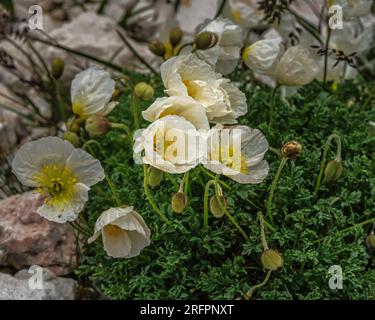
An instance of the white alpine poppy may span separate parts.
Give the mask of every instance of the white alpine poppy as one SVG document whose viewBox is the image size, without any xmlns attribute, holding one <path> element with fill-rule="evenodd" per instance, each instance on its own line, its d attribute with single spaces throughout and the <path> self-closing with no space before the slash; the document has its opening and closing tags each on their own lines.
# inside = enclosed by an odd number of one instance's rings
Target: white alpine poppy
<svg viewBox="0 0 375 320">
<path fill-rule="evenodd" d="M 208 138 L 208 151 L 207 158 L 203 164 L 206 168 L 217 174 L 222 174 L 242 184 L 254 184 L 261 183 L 267 176 L 269 169 L 267 161 L 263 160 L 264 155 L 267 151 L 269 146 L 266 138 L 259 130 L 250 128 L 246 126 L 239 126 L 225 127 L 219 124 L 210 130 Z"/>
<path fill-rule="evenodd" d="M 317 75 L 319 71 L 319 66 L 317 62 L 314 58 L 310 50 L 302 46 L 298 45 L 289 48 L 284 54 L 281 58 L 275 69 L 274 75 L 278 83 L 282 85 L 291 86 L 302 86 L 307 84 L 311 82 Z"/>
<path fill-rule="evenodd" d="M 272 73 L 283 51 L 281 43 L 281 38 L 277 38 L 273 39 L 268 39 L 260 40 L 255 42 L 251 45 L 246 48 L 243 53 L 243 59 L 246 65 L 253 71 L 260 74 L 268 74 Z"/>
<path fill-rule="evenodd" d="M 146 110 L 142 112 L 143 117 L 148 121 L 153 122 L 158 119 L 168 115 L 175 115 L 180 116 L 184 118 L 190 122 L 198 129 L 209 130 L 209 122 L 206 114 L 206 110 L 204 106 L 193 99 L 189 97 L 179 96 L 174 96 L 170 97 L 164 97 L 156 99 L 154 103 Z"/>
<path fill-rule="evenodd" d="M 183 55 L 170 59 L 162 64 L 161 69 L 161 74 L 163 82 L 166 88 L 165 92 L 170 96 L 179 96 L 190 97 L 205 107 L 208 119 L 211 123 L 217 123 L 232 124 L 237 123 L 237 118 L 247 113 L 247 109 L 246 96 L 228 79 L 223 78 L 220 74 L 213 71 L 210 65 L 196 57 L 194 54 Z"/>
<path fill-rule="evenodd" d="M 134 157 L 136 161 L 144 164 L 148 164 L 162 171 L 177 174 L 186 172 L 198 165 L 204 153 L 205 145 L 201 142 L 204 131 L 200 133 L 194 125 L 181 116 L 169 115 L 152 122 L 148 128 L 141 130 L 135 140 L 134 149 Z"/>
<path fill-rule="evenodd" d="M 371 10 L 371 8 L 373 4 L 373 0 L 327 0 L 329 8 L 330 7 L 334 5 L 337 5 L 341 7 L 343 12 L 343 19 L 345 20 L 349 20 L 363 16 L 369 14 Z"/>
<path fill-rule="evenodd" d="M 261 23 L 264 16 L 263 12 L 258 9 L 257 0 L 229 0 L 226 4 L 223 11 L 223 17 L 230 19 L 237 24 L 244 28 L 249 28 L 258 26 Z"/>
<path fill-rule="evenodd" d="M 106 115 L 114 109 L 118 102 L 110 102 L 112 96 L 115 89 L 115 81 L 111 78 L 109 73 L 96 67 L 90 67 L 76 75 L 71 84 L 71 93 L 72 109 L 74 114 L 82 119 L 86 119 L 93 114 Z"/>
<path fill-rule="evenodd" d="M 218 38 L 217 43 L 212 48 L 205 50 L 197 50 L 196 55 L 201 59 L 208 63 L 218 72 L 225 75 L 231 73 L 237 66 L 240 56 L 241 49 L 243 45 L 243 37 L 242 28 L 238 25 L 227 19 L 226 19 L 220 17 L 214 20 L 208 20 L 197 27 L 197 33 L 207 31 L 215 33 Z"/>
<path fill-rule="evenodd" d="M 112 208 L 103 212 L 96 222 L 93 236 L 87 240 L 90 244 L 97 239 L 102 234 L 103 245 L 106 252 L 109 256 L 116 258 L 131 258 L 139 255 L 141 250 L 150 244 L 150 230 L 141 215 L 134 211 L 133 207 L 121 207 L 117 208 Z"/>
<path fill-rule="evenodd" d="M 20 182 L 27 186 L 35 188 L 45 199 L 44 204 L 36 210 L 38 214 L 51 221 L 61 223 L 75 220 L 84 207 L 85 203 L 88 199 L 88 192 L 91 186 L 104 179 L 104 171 L 99 161 L 95 159 L 85 151 L 81 149 L 74 148 L 72 144 L 57 137 L 47 137 L 31 142 L 27 143 L 18 150 L 12 163 L 12 170 Z"/>
</svg>

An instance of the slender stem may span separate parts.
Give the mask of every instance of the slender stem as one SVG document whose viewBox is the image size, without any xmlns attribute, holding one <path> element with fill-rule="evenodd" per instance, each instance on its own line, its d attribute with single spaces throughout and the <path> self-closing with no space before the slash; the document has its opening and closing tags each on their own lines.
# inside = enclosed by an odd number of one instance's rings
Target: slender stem
<svg viewBox="0 0 375 320">
<path fill-rule="evenodd" d="M 87 231 L 80 226 L 73 222 L 69 221 L 68 223 L 77 231 L 85 236 L 85 237 L 89 238 L 91 235 L 87 232 L 89 231 Z"/>
<path fill-rule="evenodd" d="M 331 29 L 328 25 L 328 32 L 326 41 L 325 46 L 325 51 L 326 49 L 324 60 L 324 69 L 323 84 L 323 88 L 325 88 L 327 80 L 328 66 L 329 47 L 329 44 L 331 36 Z"/>
<path fill-rule="evenodd" d="M 205 187 L 204 196 L 204 212 L 203 214 L 204 228 L 207 228 L 208 226 L 208 196 L 210 187 L 214 184 L 215 184 L 215 180 L 209 180 L 206 185 Z"/>
<path fill-rule="evenodd" d="M 365 221 L 358 223 L 357 223 L 352 226 L 341 230 L 330 234 L 319 239 L 314 241 L 313 243 L 319 243 L 323 241 L 328 238 L 342 234 L 347 232 L 357 227 L 362 226 L 373 223 L 375 222 L 375 218 L 372 218 Z"/>
<path fill-rule="evenodd" d="M 155 75 L 157 75 L 158 74 L 156 70 L 143 58 L 142 58 L 132 46 L 128 40 L 125 37 L 119 30 L 116 30 L 119 36 L 129 49 L 138 59 L 141 62 Z"/>
<path fill-rule="evenodd" d="M 266 275 L 265 279 L 259 284 L 255 285 L 252 287 L 250 289 L 245 295 L 245 299 L 248 300 L 252 298 L 253 293 L 257 290 L 261 288 L 265 285 L 266 285 L 269 279 L 272 272 L 272 270 L 269 270 Z"/>
<path fill-rule="evenodd" d="M 215 16 L 215 20 L 218 16 L 219 17 L 223 10 L 226 4 L 227 0 L 222 0 L 221 4 Z"/>
<path fill-rule="evenodd" d="M 122 203 L 120 199 L 117 191 L 113 183 L 107 174 L 105 175 L 105 179 L 111 191 L 113 197 L 115 201 L 117 207 L 119 207 L 123 204 Z"/>
<path fill-rule="evenodd" d="M 264 222 L 264 218 L 261 212 L 258 213 L 258 214 L 260 226 L 260 235 L 261 241 L 263 248 L 264 251 L 268 250 L 269 248 L 266 238 L 265 233 Z"/>
<path fill-rule="evenodd" d="M 273 217 L 271 211 L 272 204 L 273 198 L 278 181 L 280 177 L 282 171 L 288 159 L 285 157 L 283 157 L 281 161 L 273 181 L 271 187 L 269 195 L 267 201 L 266 206 L 266 210 L 268 215 L 271 222 L 272 224 L 273 222 Z"/>
<path fill-rule="evenodd" d="M 274 115 L 275 102 L 276 98 L 276 94 L 278 90 L 279 86 L 279 84 L 277 84 L 273 90 L 272 92 L 270 105 L 269 108 L 269 126 L 272 127 Z"/>
<path fill-rule="evenodd" d="M 183 191 L 187 196 L 189 188 L 189 183 L 190 171 L 188 171 L 184 174 L 183 181 Z"/>
<path fill-rule="evenodd" d="M 333 134 L 328 137 L 326 142 L 324 146 L 323 153 L 322 161 L 321 161 L 319 173 L 315 187 L 313 195 L 316 196 L 318 193 L 321 184 L 324 171 L 326 164 L 327 158 L 327 154 L 332 140 L 335 140 L 337 147 L 336 157 L 335 160 L 339 162 L 341 161 L 341 156 L 342 148 L 341 141 L 340 137 L 336 134 Z"/>
<path fill-rule="evenodd" d="M 84 149 L 89 148 L 89 150 L 93 156 L 95 156 L 91 148 L 90 147 L 92 144 L 98 147 L 101 153 L 104 158 L 106 157 L 106 154 L 103 148 L 99 142 L 95 140 L 89 139 L 91 140 L 86 141 L 81 148 Z"/>
<path fill-rule="evenodd" d="M 77 50 L 72 49 L 54 42 L 48 40 L 35 37 L 30 37 L 30 39 L 47 45 L 61 49 L 72 54 L 74 54 L 88 59 L 104 65 L 116 71 L 122 72 L 123 68 L 121 67 L 116 65 L 96 57 L 89 54 L 84 53 Z"/>
<path fill-rule="evenodd" d="M 222 202 L 222 191 L 220 186 L 218 182 L 216 180 L 215 182 L 215 188 L 217 200 L 221 210 L 223 210 L 229 219 L 234 225 L 238 230 L 244 238 L 246 240 L 248 240 L 248 237 L 246 233 L 235 219 L 228 211 Z"/>
<path fill-rule="evenodd" d="M 122 130 L 126 132 L 131 143 L 133 140 L 133 136 L 131 131 L 129 127 L 126 125 L 122 123 L 111 123 L 111 128 L 114 128 Z"/>
<path fill-rule="evenodd" d="M 203 166 L 199 166 L 199 167 L 203 173 L 207 175 L 209 177 L 213 179 L 215 179 L 216 178 L 214 174 L 213 174 L 204 167 Z M 222 181 L 218 179 L 219 184 L 228 190 L 231 190 L 232 189 L 229 185 Z"/>
<path fill-rule="evenodd" d="M 134 122 L 134 126 L 137 130 L 138 129 L 140 128 L 139 115 L 138 105 L 138 101 L 137 97 L 134 92 L 132 94 L 131 105 L 133 116 Z"/>
<path fill-rule="evenodd" d="M 192 46 L 193 44 L 193 42 L 188 42 L 190 43 L 186 43 L 181 46 L 178 50 L 176 55 L 178 56 L 184 48 L 189 47 L 187 46 Z"/>
<path fill-rule="evenodd" d="M 150 193 L 148 186 L 148 176 L 147 167 L 148 166 L 144 165 L 144 189 L 146 197 L 148 201 L 156 213 L 158 213 L 162 220 L 168 224 L 172 223 L 170 221 L 158 207 L 155 203 Z"/>
</svg>

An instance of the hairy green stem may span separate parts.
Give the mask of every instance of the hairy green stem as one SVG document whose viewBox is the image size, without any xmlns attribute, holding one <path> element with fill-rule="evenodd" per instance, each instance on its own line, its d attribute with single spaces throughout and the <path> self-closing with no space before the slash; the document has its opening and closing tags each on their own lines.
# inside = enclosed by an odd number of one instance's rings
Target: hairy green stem
<svg viewBox="0 0 375 320">
<path fill-rule="evenodd" d="M 158 213 L 161 218 L 165 223 L 170 224 L 171 222 L 158 207 L 155 203 L 150 193 L 148 186 L 148 176 L 147 167 L 148 166 L 144 165 L 144 189 L 146 197 L 151 206 L 154 210 L 157 214 Z"/>
<path fill-rule="evenodd" d="M 207 228 L 208 226 L 208 206 L 209 208 L 208 203 L 209 199 L 208 198 L 209 190 L 212 185 L 216 183 L 215 180 L 209 180 L 206 185 L 205 187 L 204 196 L 204 210 L 203 214 L 204 228 Z"/>
<path fill-rule="evenodd" d="M 276 96 L 279 86 L 279 84 L 277 84 L 273 90 L 272 92 L 270 105 L 269 108 L 269 127 L 271 128 L 273 123 L 274 115 L 275 104 Z"/>
<path fill-rule="evenodd" d="M 131 143 L 133 140 L 133 136 L 131 131 L 129 127 L 126 125 L 122 123 L 111 123 L 111 128 L 114 128 L 122 130 L 126 132 L 128 137 L 130 140 Z"/>
<path fill-rule="evenodd" d="M 265 279 L 259 284 L 255 285 L 252 287 L 250 289 L 245 295 L 245 299 L 247 300 L 251 299 L 255 291 L 261 288 L 266 285 L 269 279 L 272 272 L 272 270 L 269 270 L 266 275 Z"/>
<path fill-rule="evenodd" d="M 326 49 L 324 60 L 324 68 L 323 85 L 322 83 L 324 89 L 325 88 L 327 80 L 328 66 L 329 47 L 329 44 L 331 36 L 331 30 L 329 26 L 328 27 L 328 32 L 326 41 L 325 46 L 325 51 Z"/>
<path fill-rule="evenodd" d="M 266 238 L 265 233 L 264 222 L 264 218 L 261 212 L 258 212 L 259 221 L 260 225 L 260 235 L 261 241 L 263 248 L 264 251 L 268 250 L 269 248 Z"/>
<path fill-rule="evenodd" d="M 272 224 L 273 222 L 273 218 L 271 210 L 272 204 L 273 199 L 276 187 L 282 171 L 288 159 L 285 157 L 283 157 L 281 161 L 273 181 L 271 187 L 270 191 L 266 204 L 266 208 L 267 214 L 271 222 Z"/>
</svg>

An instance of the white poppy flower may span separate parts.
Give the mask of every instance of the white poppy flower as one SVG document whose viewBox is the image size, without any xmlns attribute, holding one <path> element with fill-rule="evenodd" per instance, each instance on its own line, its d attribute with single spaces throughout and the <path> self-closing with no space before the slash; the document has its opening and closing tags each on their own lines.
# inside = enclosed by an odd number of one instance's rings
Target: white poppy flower
<svg viewBox="0 0 375 320">
<path fill-rule="evenodd" d="M 192 54 L 175 57 L 163 63 L 161 67 L 161 74 L 163 82 L 166 88 L 165 92 L 170 96 L 179 96 L 190 97 L 195 100 L 206 108 L 207 116 L 210 122 L 217 123 L 232 124 L 237 123 L 236 119 L 240 116 L 246 114 L 247 110 L 246 96 L 234 85 L 227 79 L 221 77 L 221 75 L 213 71 L 209 65 Z"/>
<path fill-rule="evenodd" d="M 24 144 L 18 151 L 12 163 L 12 170 L 20 182 L 27 186 L 37 188 L 36 190 L 45 198 L 44 204 L 36 210 L 38 214 L 51 221 L 61 223 L 75 220 L 84 207 L 85 203 L 88 199 L 88 192 L 91 186 L 104 179 L 104 171 L 99 161 L 83 150 L 75 148 L 68 142 L 56 137 L 48 137 Z"/>
<path fill-rule="evenodd" d="M 220 17 L 212 21 L 208 21 L 197 27 L 198 33 L 205 31 L 213 32 L 218 36 L 218 40 L 214 47 L 206 50 L 197 50 L 196 55 L 201 59 L 209 63 L 218 72 L 222 74 L 228 74 L 235 70 L 239 60 L 241 49 L 243 45 L 243 39 L 242 28 L 229 20 Z"/>
<path fill-rule="evenodd" d="M 257 0 L 229 0 L 226 4 L 223 11 L 223 16 L 230 19 L 237 24 L 244 28 L 249 28 L 258 26 L 262 21 L 264 15 L 262 11 L 258 10 Z"/>
<path fill-rule="evenodd" d="M 156 99 L 154 103 L 146 110 L 142 112 L 143 117 L 148 121 L 153 122 L 158 119 L 168 115 L 175 115 L 180 116 L 184 118 L 188 121 L 192 123 L 197 129 L 209 130 L 209 122 L 206 114 L 206 110 L 204 106 L 193 99 L 189 97 L 177 96 L 173 96 L 171 97 L 164 97 Z"/>
<path fill-rule="evenodd" d="M 280 37 L 275 39 L 269 39 L 261 40 L 257 41 L 245 49 L 243 53 L 243 59 L 246 65 L 253 71 L 260 74 L 270 74 L 273 70 L 278 61 L 279 58 L 283 51 Z"/>
<path fill-rule="evenodd" d="M 302 46 L 295 46 L 289 48 L 284 54 L 279 62 L 276 67 L 274 75 L 276 79 L 281 85 L 292 86 L 302 86 L 307 84 L 311 82 L 317 75 L 319 71 L 319 66 L 317 62 L 313 57 L 310 51 L 306 48 Z"/>
<path fill-rule="evenodd" d="M 135 159 L 141 159 L 143 164 L 148 164 L 165 172 L 178 174 L 186 172 L 198 165 L 201 160 L 205 146 L 201 141 L 202 134 L 199 133 L 192 123 L 188 122 L 185 118 L 173 115 L 169 115 L 159 119 L 154 122 L 147 128 L 142 131 L 135 141 L 134 148 L 134 155 Z"/>
<path fill-rule="evenodd" d="M 112 208 L 103 212 L 96 222 L 93 236 L 87 240 L 90 244 L 97 239 L 102 234 L 103 245 L 106 252 L 109 256 L 116 258 L 131 258 L 139 255 L 141 250 L 150 244 L 150 231 L 142 216 L 137 213 L 132 207 L 120 208 Z"/>
<path fill-rule="evenodd" d="M 373 2 L 373 0 L 327 0 L 328 2 L 328 6 L 330 7 L 334 5 L 337 5 L 341 7 L 343 11 L 343 16 L 344 20 L 348 20 L 360 17 L 366 15 L 370 13 Z"/>
<path fill-rule="evenodd" d="M 71 91 L 72 109 L 74 114 L 83 119 L 86 119 L 93 114 L 106 115 L 114 109 L 118 102 L 110 102 L 112 96 L 115 88 L 115 81 L 111 78 L 109 73 L 96 67 L 91 67 L 77 74 L 73 80 L 71 86 Z"/>
<path fill-rule="evenodd" d="M 222 174 L 242 184 L 254 184 L 261 183 L 267 176 L 269 169 L 267 161 L 263 160 L 264 155 L 267 151 L 269 146 L 265 136 L 259 130 L 250 128 L 246 126 L 235 126 L 226 128 L 219 124 L 210 130 L 208 141 L 209 151 L 207 156 L 207 160 L 204 166 L 208 169 L 217 174 Z"/>
</svg>

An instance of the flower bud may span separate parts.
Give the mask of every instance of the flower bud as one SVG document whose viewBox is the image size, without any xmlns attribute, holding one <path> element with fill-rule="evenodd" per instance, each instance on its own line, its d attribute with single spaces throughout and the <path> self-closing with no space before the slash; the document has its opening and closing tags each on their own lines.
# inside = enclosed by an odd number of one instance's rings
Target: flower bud
<svg viewBox="0 0 375 320">
<path fill-rule="evenodd" d="M 201 50 L 205 50 L 213 47 L 217 43 L 218 39 L 217 35 L 215 33 L 207 31 L 204 31 L 196 36 L 194 40 L 194 43 L 197 49 Z"/>
<path fill-rule="evenodd" d="M 64 60 L 63 60 L 60 58 L 54 58 L 51 64 L 51 73 L 52 75 L 55 79 L 59 79 L 62 75 L 64 71 Z"/>
<path fill-rule="evenodd" d="M 157 56 L 164 57 L 166 50 L 164 45 L 161 41 L 157 40 L 154 40 L 149 43 L 149 49 L 153 54 Z"/>
<path fill-rule="evenodd" d="M 299 143 L 295 141 L 291 141 L 284 144 L 281 149 L 281 155 L 289 159 L 295 159 L 301 154 L 302 150 L 302 145 Z"/>
<path fill-rule="evenodd" d="M 213 195 L 210 200 L 210 210 L 214 217 L 217 218 L 222 218 L 225 213 L 225 209 L 227 205 L 227 202 L 225 196 L 222 195 L 220 198 L 221 200 L 221 207 L 219 201 L 216 195 Z"/>
<path fill-rule="evenodd" d="M 343 170 L 343 165 L 341 161 L 333 160 L 327 163 L 324 173 L 324 178 L 323 182 L 325 183 L 329 182 L 336 181 L 341 177 Z"/>
<path fill-rule="evenodd" d="M 375 247 L 375 234 L 373 233 L 372 233 L 366 237 L 366 243 L 369 249 L 374 249 Z"/>
<path fill-rule="evenodd" d="M 142 100 L 147 101 L 152 99 L 154 95 L 154 91 L 153 87 L 148 84 L 144 82 L 140 82 L 135 86 L 134 91 L 135 95 Z"/>
<path fill-rule="evenodd" d="M 182 192 L 178 192 L 174 194 L 172 198 L 172 208 L 175 213 L 182 213 L 185 208 L 186 208 L 188 200 L 187 196 Z"/>
<path fill-rule="evenodd" d="M 173 28 L 172 29 L 170 32 L 169 39 L 172 46 L 175 47 L 181 42 L 183 35 L 183 33 L 180 27 L 177 26 Z"/>
<path fill-rule="evenodd" d="M 268 270 L 275 271 L 283 266 L 284 261 L 282 256 L 280 253 L 275 250 L 271 249 L 267 249 L 262 253 L 261 258 L 261 262 L 264 268 Z"/>
<path fill-rule="evenodd" d="M 163 178 L 164 174 L 161 170 L 158 169 L 153 167 L 149 167 L 148 170 L 148 184 L 153 188 L 158 186 L 161 182 Z"/>
<path fill-rule="evenodd" d="M 67 125 L 68 132 L 69 131 L 79 134 L 77 133 L 80 133 L 80 130 L 82 122 L 81 120 L 75 118 L 71 118 L 73 119 L 68 120 L 66 125 Z"/>
<path fill-rule="evenodd" d="M 71 143 L 74 147 L 79 147 L 80 145 L 80 140 L 79 136 L 75 133 L 70 131 L 63 132 L 62 139 L 67 141 Z"/>
<path fill-rule="evenodd" d="M 107 118 L 103 116 L 99 115 L 92 115 L 86 120 L 85 127 L 86 131 L 91 135 L 89 136 L 100 136 L 106 134 L 111 128 L 111 124 Z"/>
</svg>

